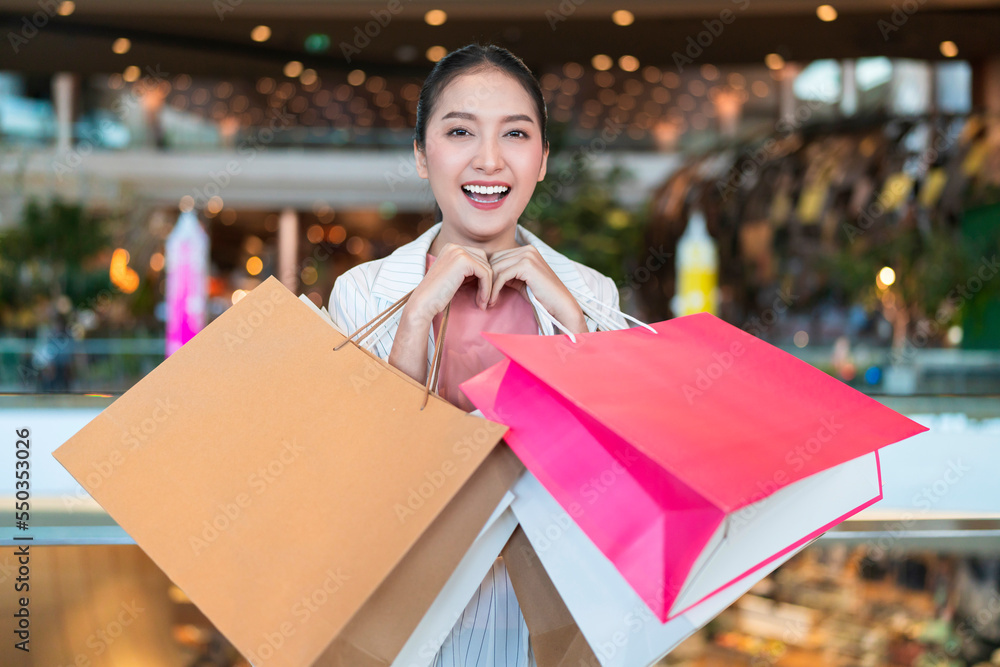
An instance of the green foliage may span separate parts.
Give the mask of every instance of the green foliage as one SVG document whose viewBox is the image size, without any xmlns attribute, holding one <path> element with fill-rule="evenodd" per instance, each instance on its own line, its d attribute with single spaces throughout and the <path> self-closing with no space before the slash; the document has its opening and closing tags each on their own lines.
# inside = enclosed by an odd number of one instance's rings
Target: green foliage
<svg viewBox="0 0 1000 667">
<path fill-rule="evenodd" d="M 997 349 L 1000 345 L 1000 337 L 997 332 L 1000 321 L 1000 279 L 996 267 L 1000 251 L 1000 203 L 994 203 L 967 208 L 962 220 L 963 244 L 965 263 L 959 280 L 968 299 L 963 303 L 961 317 L 964 331 L 963 347 L 971 349 Z M 993 197 L 993 202 L 1000 202 L 1000 190 L 994 187 L 988 194 Z"/>
<path fill-rule="evenodd" d="M 630 175 L 618 165 L 599 177 L 591 169 L 589 156 L 578 153 L 572 156 L 562 155 L 550 158 L 546 179 L 536 187 L 534 195 L 526 208 L 522 223 L 567 257 L 591 267 L 619 282 L 623 279 L 625 260 L 638 255 L 645 228 L 644 212 L 637 213 L 624 208 L 615 197 L 619 187 Z"/>
<path fill-rule="evenodd" d="M 980 279 L 990 275 L 989 266 L 1000 253 L 1000 204 L 966 209 L 961 226 L 950 225 L 939 219 L 930 220 L 928 225 L 914 228 L 889 223 L 873 228 L 831 257 L 828 263 L 836 286 L 852 301 L 861 303 L 874 310 L 880 308 L 881 292 L 876 285 L 875 277 L 883 266 L 890 266 L 896 273 L 896 281 L 890 289 L 900 299 L 914 323 L 924 320 L 937 326 L 933 331 L 940 332 L 952 324 L 961 324 L 965 330 L 964 347 L 996 347 L 996 337 L 986 324 L 996 317 L 1000 300 L 1000 276 Z"/>
<path fill-rule="evenodd" d="M 861 237 L 832 257 L 831 262 L 836 283 L 855 301 L 873 306 L 879 294 L 875 279 L 882 267 L 888 266 L 894 270 L 897 279 L 892 288 L 902 299 L 913 315 L 935 318 L 938 310 L 965 271 L 968 260 L 958 235 L 950 230 L 936 227 L 929 231 L 887 229 L 884 233 Z"/>
<path fill-rule="evenodd" d="M 39 302 L 65 296 L 74 304 L 83 304 L 111 288 L 107 266 L 94 266 L 94 258 L 111 243 L 104 218 L 88 214 L 79 204 L 65 203 L 57 199 L 46 205 L 32 199 L 25 207 L 20 224 L 0 235 L 0 313 L 6 321 L 19 312 L 33 308 Z"/>
</svg>

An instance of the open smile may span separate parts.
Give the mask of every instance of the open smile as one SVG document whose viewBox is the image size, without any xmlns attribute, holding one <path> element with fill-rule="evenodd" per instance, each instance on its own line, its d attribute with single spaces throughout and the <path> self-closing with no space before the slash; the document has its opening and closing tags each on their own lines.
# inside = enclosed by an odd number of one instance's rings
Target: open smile
<svg viewBox="0 0 1000 667">
<path fill-rule="evenodd" d="M 490 208 L 502 202 L 507 195 L 510 194 L 510 185 L 477 185 L 467 184 L 462 186 L 462 191 L 469 200 L 475 204 L 486 205 Z"/>
<path fill-rule="evenodd" d="M 479 208 L 494 208 L 500 204 L 508 195 L 511 190 L 510 186 L 500 184 L 492 185 L 466 184 L 462 186 L 463 192 L 473 205 Z"/>
</svg>

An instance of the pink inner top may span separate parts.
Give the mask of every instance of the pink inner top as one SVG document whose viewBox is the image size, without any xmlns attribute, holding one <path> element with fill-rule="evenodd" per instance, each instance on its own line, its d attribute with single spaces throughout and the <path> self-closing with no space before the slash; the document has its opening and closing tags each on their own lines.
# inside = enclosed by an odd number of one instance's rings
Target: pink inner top
<svg viewBox="0 0 1000 667">
<path fill-rule="evenodd" d="M 468 412 L 475 410 L 474 406 L 459 388 L 459 384 L 505 358 L 497 349 L 480 335 L 483 331 L 490 332 L 524 334 L 538 334 L 538 326 L 533 307 L 516 289 L 506 286 L 500 290 L 496 304 L 483 312 L 476 304 L 477 280 L 469 280 L 458 289 L 451 303 L 448 323 L 444 338 L 438 387 L 439 395 L 453 404 Z M 437 314 L 432 322 L 435 336 L 440 327 L 444 312 Z M 430 268 L 436 257 L 427 253 L 426 268 Z"/>
</svg>

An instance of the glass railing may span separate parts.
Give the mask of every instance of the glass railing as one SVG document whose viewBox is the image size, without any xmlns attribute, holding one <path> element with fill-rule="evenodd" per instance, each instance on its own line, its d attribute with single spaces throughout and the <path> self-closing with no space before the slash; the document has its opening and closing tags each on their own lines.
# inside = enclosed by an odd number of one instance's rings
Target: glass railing
<svg viewBox="0 0 1000 667">
<path fill-rule="evenodd" d="M 34 339 L 0 337 L 0 392 L 23 393 L 73 392 L 80 393 L 121 393 L 127 390 L 157 366 L 165 357 L 165 343 L 163 338 L 91 339 L 73 341 L 42 338 Z"/>
<path fill-rule="evenodd" d="M 163 338 L 127 338 L 87 339 L 57 346 L 46 339 L 0 337 L 0 392 L 27 393 L 71 392 L 78 393 L 121 393 L 126 391 L 165 359 L 165 344 Z M 907 356 L 905 364 L 892 364 L 893 354 L 888 348 L 859 347 L 846 362 L 853 368 L 850 374 L 842 374 L 833 362 L 833 346 L 811 345 L 805 348 L 778 344 L 783 350 L 840 379 L 859 391 L 873 395 L 931 397 L 949 395 L 974 397 L 1000 395 L 1000 350 L 924 349 Z"/>
<path fill-rule="evenodd" d="M 933 396 L 897 397 L 880 395 L 874 398 L 893 409 L 929 427 L 929 431 L 880 450 L 884 499 L 821 537 L 822 542 L 865 543 L 890 535 L 894 544 L 913 548 L 966 553 L 996 552 L 1000 543 L 1000 492 L 995 472 L 1000 469 L 1000 396 Z M 0 544 L 9 545 L 29 533 L 34 544 L 131 544 L 132 540 L 53 457 L 52 453 L 119 397 L 115 394 L 21 394 L 0 394 L 0 431 L 7 434 L 23 428 L 31 429 L 32 508 L 30 530 L 20 532 L 11 525 L 0 526 Z M 13 474 L 0 477 L 0 506 L 13 507 L 15 490 Z M 252 399 L 253 388 L 247 390 L 246 399 Z"/>
</svg>

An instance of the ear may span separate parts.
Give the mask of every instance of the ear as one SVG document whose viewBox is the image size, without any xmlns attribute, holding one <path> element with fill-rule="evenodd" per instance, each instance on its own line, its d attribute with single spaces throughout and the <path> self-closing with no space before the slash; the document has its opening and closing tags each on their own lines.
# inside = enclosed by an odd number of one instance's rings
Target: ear
<svg viewBox="0 0 1000 667">
<path fill-rule="evenodd" d="M 424 152 L 419 149 L 419 148 L 415 139 L 413 146 L 417 172 L 422 179 L 428 179 L 428 172 L 426 162 L 426 156 Z"/>
<path fill-rule="evenodd" d="M 549 146 L 547 141 L 543 151 L 543 152 L 538 179 L 537 179 L 540 183 L 545 177 L 547 170 L 547 161 L 549 154 Z"/>
</svg>

